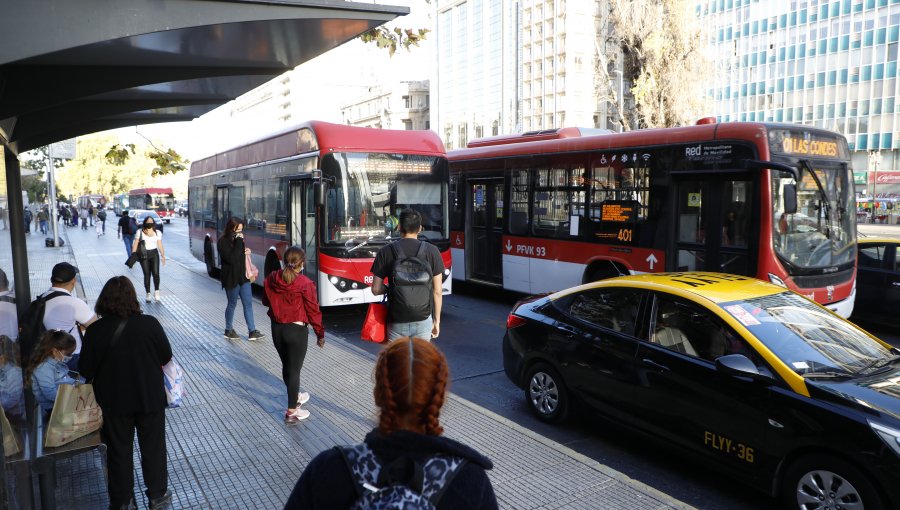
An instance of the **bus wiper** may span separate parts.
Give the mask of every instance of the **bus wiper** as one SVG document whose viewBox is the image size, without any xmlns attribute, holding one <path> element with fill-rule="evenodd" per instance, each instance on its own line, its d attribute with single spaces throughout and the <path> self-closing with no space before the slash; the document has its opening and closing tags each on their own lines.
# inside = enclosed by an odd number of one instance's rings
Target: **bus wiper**
<svg viewBox="0 0 900 510">
<path fill-rule="evenodd" d="M 370 236 L 365 240 L 364 240 L 360 243 L 352 247 L 347 249 L 347 253 L 350 253 L 357 249 L 362 247 L 366 245 L 372 240 L 372 236 Z M 353 238 L 349 240 L 352 242 L 356 238 Z"/>
<path fill-rule="evenodd" d="M 813 169 L 809 161 L 805 159 L 801 159 L 797 161 L 812 176 L 817 187 L 825 208 L 826 230 L 825 234 L 827 238 L 831 239 L 832 221 L 833 221 L 831 207 L 831 203 L 817 174 Z"/>
</svg>

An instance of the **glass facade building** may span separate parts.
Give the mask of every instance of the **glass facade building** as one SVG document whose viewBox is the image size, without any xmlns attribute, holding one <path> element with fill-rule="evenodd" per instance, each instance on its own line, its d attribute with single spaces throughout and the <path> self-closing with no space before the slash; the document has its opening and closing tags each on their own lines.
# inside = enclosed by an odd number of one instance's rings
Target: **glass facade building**
<svg viewBox="0 0 900 510">
<path fill-rule="evenodd" d="M 900 35 L 900 0 L 705 0 L 698 2 L 698 10 L 710 31 L 717 71 L 709 91 L 713 104 L 711 111 L 721 121 L 756 121 L 804 124 L 837 131 L 846 136 L 853 153 L 853 167 L 859 173 L 856 192 L 870 197 L 877 178 L 877 196 L 900 196 L 900 134 L 898 94 L 898 39 Z"/>
</svg>

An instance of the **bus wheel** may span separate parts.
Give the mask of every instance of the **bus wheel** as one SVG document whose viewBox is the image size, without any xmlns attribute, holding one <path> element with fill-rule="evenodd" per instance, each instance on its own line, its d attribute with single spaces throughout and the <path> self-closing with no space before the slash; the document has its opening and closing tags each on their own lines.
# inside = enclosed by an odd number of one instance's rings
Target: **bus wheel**
<svg viewBox="0 0 900 510">
<path fill-rule="evenodd" d="M 218 277 L 219 270 L 215 266 L 213 262 L 213 257 L 212 253 L 211 242 L 207 239 L 204 245 L 204 259 L 206 266 L 207 272 L 209 276 L 214 278 Z"/>
<path fill-rule="evenodd" d="M 610 261 L 594 262 L 585 272 L 583 282 L 581 283 L 588 283 L 629 274 L 629 272 L 614 262 Z"/>
<path fill-rule="evenodd" d="M 271 272 L 281 269 L 281 265 L 280 261 L 277 256 L 275 250 L 269 250 L 269 252 L 267 253 L 264 265 L 264 278 L 268 276 Z"/>
<path fill-rule="evenodd" d="M 815 454 L 804 457 L 795 462 L 786 470 L 782 483 L 781 495 L 783 508 L 799 509 L 812 508 L 865 508 L 865 510 L 883 510 L 884 506 L 880 494 L 864 473 L 854 466 L 836 457 Z"/>
</svg>

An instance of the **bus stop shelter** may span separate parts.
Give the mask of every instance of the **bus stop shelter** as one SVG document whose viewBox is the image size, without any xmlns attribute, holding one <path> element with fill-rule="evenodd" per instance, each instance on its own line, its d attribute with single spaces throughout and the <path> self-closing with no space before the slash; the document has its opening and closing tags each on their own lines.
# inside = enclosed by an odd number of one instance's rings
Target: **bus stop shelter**
<svg viewBox="0 0 900 510">
<path fill-rule="evenodd" d="M 0 268 L 7 276 L 20 314 L 31 300 L 18 153 L 88 133 L 129 126 L 194 119 L 281 74 L 373 28 L 409 12 L 408 8 L 330 0 L 78 0 L 31 0 L 20 2 L 0 1 L 0 119 L 0 166 L 0 195 L 6 194 L 5 229 L 0 230 Z M 0 507 L 33 508 L 29 490 L 5 491 Z M 54 502 L 43 497 L 54 489 L 39 487 L 42 508 L 53 508 Z M 34 427 L 34 418 L 29 411 L 22 427 Z"/>
</svg>

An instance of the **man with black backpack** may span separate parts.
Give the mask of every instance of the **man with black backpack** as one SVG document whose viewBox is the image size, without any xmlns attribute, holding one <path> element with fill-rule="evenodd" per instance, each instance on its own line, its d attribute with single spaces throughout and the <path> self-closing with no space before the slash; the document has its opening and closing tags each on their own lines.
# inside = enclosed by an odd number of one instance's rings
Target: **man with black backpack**
<svg viewBox="0 0 900 510">
<path fill-rule="evenodd" d="M 132 248 L 134 237 L 138 229 L 137 224 L 135 219 L 130 217 L 127 210 L 123 210 L 117 225 L 117 237 L 121 237 L 125 243 L 127 258 L 130 258 L 132 254 Z"/>
<path fill-rule="evenodd" d="M 417 239 L 422 230 L 422 218 L 418 211 L 407 207 L 399 214 L 399 227 L 403 238 L 380 249 L 376 256 L 371 269 L 374 276 L 372 291 L 375 295 L 388 294 L 388 341 L 403 337 L 415 337 L 427 340 L 438 337 L 440 329 L 440 319 L 442 303 L 442 280 L 445 267 L 439 249 L 430 243 Z M 388 278 L 388 286 L 383 282 Z"/>
</svg>

